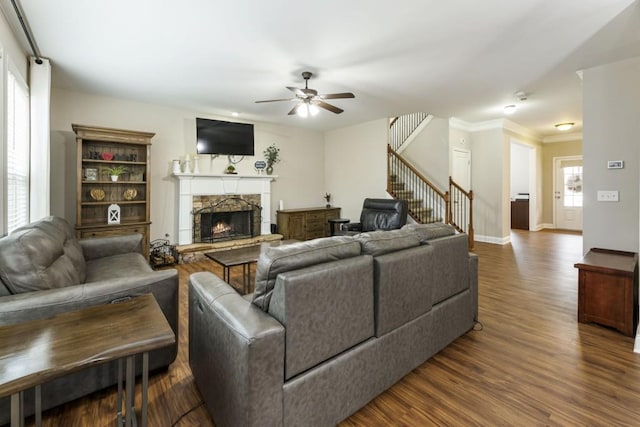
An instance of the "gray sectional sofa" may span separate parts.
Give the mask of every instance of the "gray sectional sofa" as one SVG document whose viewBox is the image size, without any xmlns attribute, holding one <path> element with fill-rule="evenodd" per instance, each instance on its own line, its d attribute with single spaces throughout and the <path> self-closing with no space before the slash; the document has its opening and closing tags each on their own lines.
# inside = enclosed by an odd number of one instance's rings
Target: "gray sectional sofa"
<svg viewBox="0 0 640 427">
<path fill-rule="evenodd" d="M 48 217 L 13 231 L 9 236 L 0 239 L 0 326 L 50 317 L 56 314 L 120 300 L 148 293 L 153 294 L 177 337 L 178 333 L 178 275 L 176 270 L 153 271 L 142 254 L 142 235 L 134 235 L 76 240 L 74 231 L 66 220 L 55 217 Z M 43 384 L 41 390 L 43 410 L 50 408 L 112 385 L 117 383 L 116 362 L 96 366 Z M 176 345 L 149 353 L 149 370 L 166 367 L 174 361 L 177 354 L 177 339 Z M 0 399 L 0 426 L 10 421 L 9 397 Z M 28 415 L 33 413 L 33 389 L 25 392 L 25 411 Z M 141 362 L 137 361 L 137 372 L 141 372 Z"/>
<path fill-rule="evenodd" d="M 413 225 L 400 230 L 365 233 L 354 236 L 338 236 L 270 248 L 258 260 L 255 294 L 243 297 L 218 277 L 206 272 L 191 274 L 189 294 L 189 358 L 196 383 L 216 426 L 331 426 L 349 416 L 457 338 L 472 329 L 477 317 L 477 256 L 468 253 L 467 235 L 456 234 L 448 225 L 440 224 L 427 226 Z"/>
</svg>

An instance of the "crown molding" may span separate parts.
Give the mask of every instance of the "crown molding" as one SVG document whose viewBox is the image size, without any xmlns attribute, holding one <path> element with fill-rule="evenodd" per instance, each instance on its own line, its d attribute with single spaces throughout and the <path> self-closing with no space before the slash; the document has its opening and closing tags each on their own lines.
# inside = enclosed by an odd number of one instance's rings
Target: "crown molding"
<svg viewBox="0 0 640 427">
<path fill-rule="evenodd" d="M 558 135 L 546 136 L 543 139 L 543 143 L 552 143 L 572 141 L 582 140 L 583 136 L 581 132 L 574 132 L 572 133 L 562 134 Z"/>
<path fill-rule="evenodd" d="M 519 136 L 527 138 L 539 142 L 543 142 L 543 136 L 525 127 L 506 119 L 497 119 L 488 121 L 473 123 L 467 122 L 457 118 L 453 117 L 449 119 L 450 127 L 469 132 L 475 132 L 487 130 L 492 130 L 496 129 L 507 130 Z"/>
</svg>

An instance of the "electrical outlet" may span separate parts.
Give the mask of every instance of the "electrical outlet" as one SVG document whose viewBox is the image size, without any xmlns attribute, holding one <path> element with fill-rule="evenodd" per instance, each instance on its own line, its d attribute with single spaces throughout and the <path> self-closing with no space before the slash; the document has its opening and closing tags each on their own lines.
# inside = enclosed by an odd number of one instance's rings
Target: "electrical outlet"
<svg viewBox="0 0 640 427">
<path fill-rule="evenodd" d="M 610 190 L 612 191 L 604 190 L 598 190 L 597 193 L 597 199 L 598 201 L 609 202 L 618 202 L 619 200 L 619 192 L 616 190 Z"/>
</svg>

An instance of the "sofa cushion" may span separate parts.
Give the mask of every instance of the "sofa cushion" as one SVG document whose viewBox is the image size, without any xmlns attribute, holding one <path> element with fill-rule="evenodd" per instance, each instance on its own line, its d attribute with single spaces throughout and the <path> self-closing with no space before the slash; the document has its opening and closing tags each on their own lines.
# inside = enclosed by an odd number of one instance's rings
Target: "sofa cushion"
<svg viewBox="0 0 640 427">
<path fill-rule="evenodd" d="M 0 240 L 0 278 L 10 293 L 15 294 L 40 290 L 58 288 L 80 284 L 84 271 L 84 259 L 82 258 L 82 268 L 79 272 L 78 265 L 82 252 L 77 252 L 73 244 L 69 243 L 65 231 L 52 222 L 40 221 L 31 225 L 20 228 L 16 230 L 8 236 Z"/>
<path fill-rule="evenodd" d="M 377 231 L 362 233 L 353 238 L 361 244 L 362 253 L 377 256 L 396 251 L 413 247 L 419 246 L 420 242 L 418 235 L 414 232 L 410 230 L 404 230 Z"/>
<path fill-rule="evenodd" d="M 93 282 L 137 276 L 151 273 L 153 271 L 144 256 L 138 253 L 128 253 L 126 254 L 120 254 L 94 259 L 87 261 L 87 282 Z"/>
<path fill-rule="evenodd" d="M 314 265 L 361 255 L 360 244 L 348 236 L 336 236 L 269 248 L 260 255 L 256 269 L 255 291 L 253 295 L 252 302 L 264 310 L 268 312 L 269 303 L 278 274 Z"/>
<path fill-rule="evenodd" d="M 454 235 L 456 232 L 453 226 L 439 222 L 441 223 L 419 224 L 407 224 L 401 229 L 415 231 L 419 236 L 421 242 L 423 243 L 435 239 L 447 236 Z"/>
</svg>

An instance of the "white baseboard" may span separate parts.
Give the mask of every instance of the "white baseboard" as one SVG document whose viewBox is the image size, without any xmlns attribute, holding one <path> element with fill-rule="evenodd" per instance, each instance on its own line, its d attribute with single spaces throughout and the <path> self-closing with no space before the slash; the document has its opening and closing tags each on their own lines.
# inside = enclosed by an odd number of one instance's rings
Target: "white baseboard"
<svg viewBox="0 0 640 427">
<path fill-rule="evenodd" d="M 503 238 L 492 236 L 487 236 L 477 235 L 478 234 L 474 235 L 474 241 L 493 244 L 504 245 L 509 244 L 511 241 L 510 236 L 502 237 Z"/>
<path fill-rule="evenodd" d="M 536 227 L 535 231 L 539 231 L 543 229 L 554 229 L 556 228 L 554 224 L 550 223 L 542 223 L 544 224 L 540 224 Z"/>
</svg>

